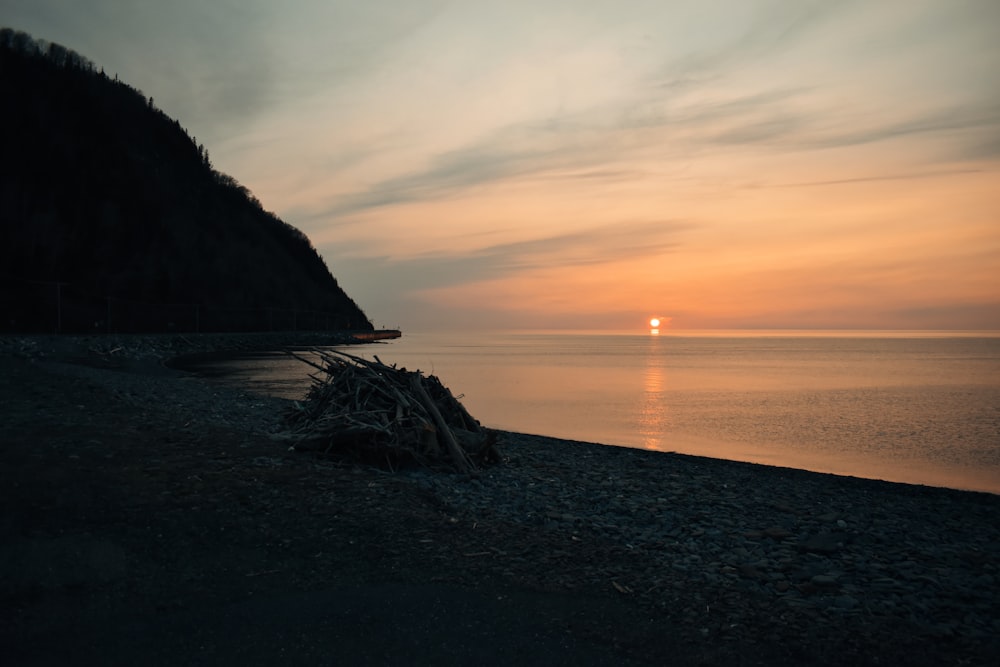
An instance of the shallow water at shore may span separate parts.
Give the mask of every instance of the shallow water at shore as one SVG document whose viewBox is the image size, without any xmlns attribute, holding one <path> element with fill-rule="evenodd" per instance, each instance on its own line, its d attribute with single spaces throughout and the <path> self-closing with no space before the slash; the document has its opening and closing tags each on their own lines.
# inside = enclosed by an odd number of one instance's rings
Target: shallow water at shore
<svg viewBox="0 0 1000 667">
<path fill-rule="evenodd" d="M 457 335 L 409 334 L 390 344 L 349 348 L 356 354 L 439 376 L 485 426 L 623 446 L 677 452 L 872 478 L 1000 493 L 1000 337 L 885 333 L 852 335 L 597 335 L 533 333 Z M 211 361 L 198 370 L 275 395 L 297 398 L 306 393 L 308 366 L 282 355 L 260 354 Z"/>
</svg>

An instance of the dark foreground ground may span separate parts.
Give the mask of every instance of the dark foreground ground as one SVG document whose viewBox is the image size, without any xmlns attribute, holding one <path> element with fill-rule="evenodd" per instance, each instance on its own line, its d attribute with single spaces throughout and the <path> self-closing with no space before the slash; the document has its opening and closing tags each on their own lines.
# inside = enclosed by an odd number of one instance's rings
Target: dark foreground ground
<svg viewBox="0 0 1000 667">
<path fill-rule="evenodd" d="M 473 477 L 413 470 L 393 473 L 293 453 L 267 436 L 280 426 L 283 401 L 229 391 L 163 368 L 154 349 L 113 345 L 38 345 L 24 339 L 0 341 L 0 500 L 0 651 L 4 664 L 216 664 L 853 665 L 993 664 L 1000 651 L 1000 496 L 894 484 L 509 434 L 500 439 L 506 462 Z"/>
</svg>

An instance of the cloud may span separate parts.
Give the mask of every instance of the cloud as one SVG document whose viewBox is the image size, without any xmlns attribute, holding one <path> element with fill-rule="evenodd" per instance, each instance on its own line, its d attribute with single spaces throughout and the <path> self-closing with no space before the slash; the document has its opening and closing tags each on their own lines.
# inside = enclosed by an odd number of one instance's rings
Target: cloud
<svg viewBox="0 0 1000 667">
<path fill-rule="evenodd" d="M 1000 128 L 992 128 L 990 132 L 986 132 L 979 136 L 968 137 L 954 148 L 954 156 L 958 159 L 964 159 L 976 161 L 981 160 L 995 161 L 1000 159 Z"/>
<path fill-rule="evenodd" d="M 813 0 L 798 2 L 773 2 L 741 3 L 717 6 L 716 11 L 704 11 L 692 12 L 681 19 L 692 33 L 699 35 L 698 41 L 690 45 L 687 51 L 680 54 L 672 53 L 650 77 L 650 83 L 661 90 L 674 93 L 708 85 L 727 77 L 732 70 L 739 69 L 764 61 L 806 39 L 813 33 L 825 27 L 830 20 L 849 10 L 852 2 L 833 3 Z"/>
<path fill-rule="evenodd" d="M 816 97 L 820 90 L 807 86 L 771 90 L 733 98 L 699 102 L 670 108 L 651 105 L 629 113 L 623 122 L 623 129 L 652 128 L 665 131 L 667 137 L 692 146 L 759 144 L 779 151 L 804 151 L 862 145 L 912 136 L 941 135 L 968 131 L 992 145 L 1000 134 L 1000 106 L 990 101 L 970 102 L 960 106 L 946 106 L 928 110 L 914 104 L 906 108 L 894 108 L 875 117 L 844 107 L 820 111 Z"/>
<path fill-rule="evenodd" d="M 154 97 L 158 105 L 206 141 L 210 150 L 226 139 L 244 133 L 250 122 L 273 110 L 291 104 L 300 105 L 369 76 L 401 40 L 434 17 L 447 3 L 442 0 L 418 3 L 392 3 L 390 7 L 373 7 L 345 0 L 305 0 L 276 4 L 267 0 L 175 0 L 166 3 L 155 0 L 80 0 L 69 4 L 61 0 L 7 0 L 4 11 L 35 37 L 59 42 L 93 60 L 96 65 Z"/>
<path fill-rule="evenodd" d="M 375 182 L 364 189 L 338 197 L 325 209 L 309 214 L 309 218 L 328 218 L 333 224 L 340 218 L 371 209 L 451 197 L 480 186 L 529 177 L 614 181 L 637 175 L 635 169 L 609 168 L 656 150 L 661 158 L 682 155 L 694 147 L 725 143 L 745 143 L 788 134 L 801 122 L 786 112 L 775 113 L 775 105 L 794 96 L 796 91 L 780 90 L 712 103 L 696 104 L 668 115 L 653 115 L 653 111 L 632 111 L 603 107 L 575 114 L 572 122 L 555 125 L 533 121 L 494 129 L 476 142 L 431 156 L 426 166 Z M 648 134 L 651 129 L 666 131 L 644 143 L 636 135 Z M 382 145 L 371 145 L 370 154 L 391 150 Z M 771 120 L 759 121 L 769 115 Z"/>
<path fill-rule="evenodd" d="M 935 171 L 918 171 L 870 176 L 862 176 L 851 178 L 816 181 L 806 181 L 770 184 L 766 187 L 781 188 L 788 188 L 847 185 L 863 183 L 870 183 L 927 179 L 936 179 L 943 176 L 956 176 L 983 173 L 982 169 L 944 169 Z"/>
<path fill-rule="evenodd" d="M 664 221 L 623 223 L 540 238 L 490 246 L 476 253 L 478 257 L 498 267 L 525 269 L 584 266 L 634 260 L 676 251 L 680 245 L 679 234 L 694 227 L 691 223 L 668 220 Z"/>
<path fill-rule="evenodd" d="M 367 245 L 337 244 L 321 248 L 333 273 L 342 285 L 366 310 L 369 315 L 379 320 L 391 318 L 421 328 L 447 320 L 448 306 L 433 302 L 426 295 L 456 287 L 463 288 L 525 276 L 583 270 L 610 277 L 606 269 L 616 264 L 636 262 L 682 251 L 683 235 L 694 228 L 694 224 L 677 220 L 635 221 L 545 236 L 536 239 L 488 245 L 472 252 L 454 253 L 427 253 L 415 256 L 391 257 L 377 254 L 377 249 Z M 532 304 L 523 304 L 518 316 L 522 323 L 533 322 L 539 326 L 555 326 L 532 309 Z M 494 306 L 483 306 L 479 315 L 472 314 L 478 307 L 469 303 L 470 313 L 458 319 L 482 321 L 497 317 Z M 614 316 L 591 314 L 577 318 L 579 324 L 614 321 Z"/>
<path fill-rule="evenodd" d="M 899 328 L 937 328 L 994 331 L 1000 330 L 1000 301 L 980 301 L 960 304 L 941 302 L 928 305 L 893 310 L 891 314 L 899 323 Z"/>
<path fill-rule="evenodd" d="M 91 59 L 97 67 L 154 97 L 158 106 L 198 134 L 222 134 L 226 126 L 233 129 L 278 100 L 271 93 L 275 83 L 274 54 L 267 39 L 267 21 L 247 3 L 225 0 L 206 3 L 187 0 L 165 3 L 152 0 L 124 3 L 113 0 L 90 0 L 69 5 L 59 0 L 10 1 L 12 15 L 18 16 L 23 25 L 15 26 L 43 39 L 59 42 Z"/>
<path fill-rule="evenodd" d="M 996 138 L 1000 132 L 1000 108 L 965 106 L 966 107 L 945 108 L 923 113 L 919 112 L 880 123 L 871 123 L 869 127 L 853 130 L 829 132 L 826 136 L 812 136 L 799 137 L 795 143 L 803 149 L 841 147 L 859 145 L 912 136 L 951 133 L 965 131 L 970 131 L 983 138 Z"/>
<path fill-rule="evenodd" d="M 293 220 L 311 229 L 334 228 L 397 206 L 474 196 L 477 189 L 503 187 L 516 181 L 588 178 L 594 189 L 610 183 L 642 180 L 644 167 L 653 162 L 659 178 L 669 169 L 687 169 L 699 156 L 754 152 L 762 160 L 776 155 L 870 146 L 891 140 L 938 141 L 937 157 L 977 160 L 996 151 L 998 115 L 986 92 L 977 96 L 893 97 L 915 68 L 905 60 L 916 47 L 908 43 L 891 57 L 864 62 L 873 37 L 885 33 L 890 13 L 865 9 L 863 3 L 777 2 L 713 5 L 642 6 L 643 29 L 605 16 L 611 5 L 594 2 L 584 6 L 608 25 L 566 20 L 563 33 L 550 21 L 519 23 L 516 8 L 500 13 L 509 37 L 497 34 L 476 10 L 441 6 L 427 16 L 411 14 L 397 26 L 361 22 L 369 38 L 335 52 L 358 66 L 350 72 L 338 70 L 323 82 L 329 90 L 330 127 L 343 126 L 343 138 L 301 144 L 303 166 L 281 164 L 273 169 L 301 171 L 302 190 L 318 193 L 285 209 Z M 556 105 L 559 87 L 586 88 L 587 77 L 542 47 L 554 41 L 588 53 L 587 64 L 619 75 L 620 85 L 598 87 Z M 357 113 L 367 114 L 381 133 L 356 132 Z M 629 61 L 616 61 L 619 51 L 607 47 L 622 44 L 632 47 Z M 919 21 L 908 15 L 895 23 L 904 35 Z M 949 53 L 957 70 L 971 60 L 967 54 Z M 394 51 L 389 39 L 396 29 L 404 36 Z M 542 58 L 529 70 L 520 67 L 524 58 Z M 539 82 L 530 78 L 533 71 L 550 73 Z M 356 96 L 343 97 L 354 83 Z M 847 79 L 839 67 L 853 67 Z"/>
<path fill-rule="evenodd" d="M 307 214 L 310 219 L 327 218 L 334 224 L 341 218 L 363 211 L 395 205 L 448 198 L 481 186 L 500 183 L 514 179 L 530 178 L 614 182 L 636 175 L 635 171 L 607 167 L 621 158 L 617 150 L 601 141 L 591 129 L 558 132 L 531 123 L 495 129 L 486 137 L 457 149 L 441 152 L 430 157 L 426 166 L 380 180 L 363 189 L 337 197 L 329 207 Z M 392 150 L 380 144 L 368 147 L 368 156 Z M 364 161 L 359 153 L 357 162 Z"/>
<path fill-rule="evenodd" d="M 340 244 L 324 249 L 332 267 L 350 268 L 352 273 L 360 272 L 366 276 L 365 280 L 400 285 L 409 291 L 480 282 L 530 270 L 581 267 L 625 261 L 632 261 L 677 251 L 681 244 L 681 235 L 695 226 L 685 221 L 663 220 L 627 222 L 520 241 L 489 245 L 473 251 L 456 254 L 434 253 L 398 258 L 370 254 L 370 248 Z"/>
<path fill-rule="evenodd" d="M 499 142 L 443 153 L 435 157 L 428 168 L 394 177 L 377 183 L 366 190 L 339 198 L 334 207 L 319 214 L 336 218 L 363 210 L 410 202 L 441 198 L 482 184 L 504 180 L 513 176 L 532 173 L 551 165 L 557 153 L 541 149 L 506 150 L 499 148 Z"/>
<path fill-rule="evenodd" d="M 847 119 L 835 121 L 817 114 L 808 103 L 808 88 L 776 90 L 712 102 L 703 102 L 672 110 L 623 110 L 619 127 L 611 127 L 608 110 L 599 110 L 573 128 L 556 130 L 531 124 L 502 128 L 476 143 L 434 155 L 425 168 L 412 170 L 374 183 L 364 189 L 337 197 L 327 208 L 308 214 L 308 219 L 327 219 L 333 224 L 356 213 L 395 205 L 451 198 L 482 186 L 518 179 L 584 179 L 607 182 L 641 178 L 638 165 L 655 158 L 663 164 L 684 160 L 693 154 L 733 147 L 756 147 L 769 153 L 798 153 L 871 144 L 909 137 L 942 137 L 953 143 L 954 133 L 962 132 L 979 139 L 956 146 L 947 157 L 976 160 L 999 144 L 1000 112 L 994 109 L 970 107 L 908 112 L 900 110 L 895 117 L 851 125 Z M 371 152 L 389 149 L 375 145 L 367 149 Z M 363 161 L 363 148 L 354 157 Z"/>
</svg>

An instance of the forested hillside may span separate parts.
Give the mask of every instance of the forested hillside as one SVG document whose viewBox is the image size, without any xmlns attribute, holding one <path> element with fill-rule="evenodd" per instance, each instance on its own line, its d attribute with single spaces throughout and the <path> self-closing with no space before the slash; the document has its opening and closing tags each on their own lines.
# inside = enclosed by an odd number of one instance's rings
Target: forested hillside
<svg viewBox="0 0 1000 667">
<path fill-rule="evenodd" d="M 306 236 L 268 211 L 236 180 L 213 169 L 206 149 L 140 91 L 108 75 L 84 57 L 59 45 L 37 41 L 24 33 L 5 28 L 0 31 L 0 285 L 0 331 L 237 331 L 299 329 L 373 329 L 363 311 L 344 293 Z"/>
</svg>

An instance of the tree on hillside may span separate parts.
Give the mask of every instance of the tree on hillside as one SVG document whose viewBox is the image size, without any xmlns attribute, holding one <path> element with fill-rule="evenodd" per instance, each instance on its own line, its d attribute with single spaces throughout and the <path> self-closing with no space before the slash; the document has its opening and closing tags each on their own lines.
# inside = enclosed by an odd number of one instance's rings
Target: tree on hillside
<svg viewBox="0 0 1000 667">
<path fill-rule="evenodd" d="M 38 289 L 47 296 L 57 292 L 63 308 L 77 307 L 81 327 L 112 319 L 121 327 L 154 329 L 165 326 L 163 313 L 181 304 L 198 317 L 198 326 L 249 328 L 298 325 L 301 321 L 347 323 L 368 330 L 372 326 L 357 305 L 343 292 L 305 234 L 264 209 L 258 199 L 234 178 L 212 168 L 208 150 L 136 88 L 107 77 L 85 58 L 60 45 L 36 41 L 24 33 L 5 28 L 0 31 L 0 141 L 4 147 L 0 162 L 0 295 L 26 313 L 38 310 L 23 304 L 30 285 L 50 285 Z M 114 304 L 132 304 L 133 318 L 108 316 Z M 290 313 L 284 321 L 274 313 Z M 211 308 L 216 320 L 206 317 Z"/>
</svg>

